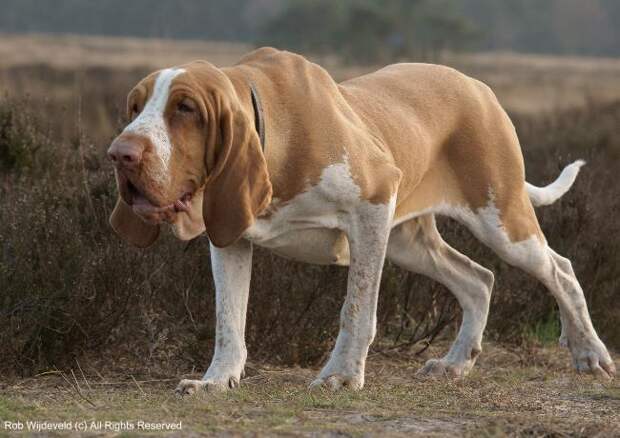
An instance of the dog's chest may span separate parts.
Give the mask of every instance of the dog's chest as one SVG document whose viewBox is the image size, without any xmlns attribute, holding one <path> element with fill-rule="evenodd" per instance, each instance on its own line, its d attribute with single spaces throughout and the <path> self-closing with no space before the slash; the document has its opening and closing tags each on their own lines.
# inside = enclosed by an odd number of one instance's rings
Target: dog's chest
<svg viewBox="0 0 620 438">
<path fill-rule="evenodd" d="M 286 202 L 281 202 L 275 199 L 270 206 L 267 213 L 257 218 L 254 224 L 245 232 L 244 237 L 259 246 L 267 248 L 280 255 L 292 259 L 310 263 L 348 265 L 349 261 L 349 247 L 347 238 L 344 232 L 349 214 L 359 200 L 359 189 L 351 186 L 351 180 L 347 163 L 340 163 L 326 168 L 319 183 Z"/>
<path fill-rule="evenodd" d="M 338 228 L 339 218 L 337 212 L 325 205 L 295 199 L 285 205 L 276 208 L 274 213 L 257 218 L 256 222 L 246 231 L 244 237 L 259 246 L 267 248 L 284 257 L 309 263 L 347 265 L 349 261 L 349 250 L 346 235 Z"/>
</svg>

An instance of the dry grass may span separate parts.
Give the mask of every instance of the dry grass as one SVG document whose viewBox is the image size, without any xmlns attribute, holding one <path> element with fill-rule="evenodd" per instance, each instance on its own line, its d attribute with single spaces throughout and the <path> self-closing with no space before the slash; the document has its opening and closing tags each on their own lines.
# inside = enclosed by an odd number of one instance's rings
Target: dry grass
<svg viewBox="0 0 620 438">
<path fill-rule="evenodd" d="M 493 89 L 502 105 L 510 112 L 531 115 L 550 113 L 583 106 L 593 102 L 606 102 L 620 99 L 620 59 L 610 58 L 569 57 L 498 52 L 469 54 L 445 54 L 435 62 L 448 65 L 486 83 Z M 337 61 L 328 59 L 327 64 L 329 70 L 340 80 L 375 70 L 380 66 L 366 67 L 352 67 L 340 66 Z"/>
<path fill-rule="evenodd" d="M 235 63 L 250 47 L 239 44 L 192 41 L 176 41 L 151 39 L 49 35 L 0 35 L 0 95 L 22 98 L 28 96 L 33 106 L 37 107 L 42 115 L 53 115 L 55 139 L 72 139 L 79 135 L 76 126 L 90 138 L 99 143 L 108 143 L 120 124 L 120 114 L 124 114 L 125 96 L 138 80 L 152 70 L 183 63 L 196 59 L 208 59 L 219 66 Z"/>
<path fill-rule="evenodd" d="M 66 139 L 73 135 L 76 122 L 87 124 L 89 137 L 99 142 L 107 142 L 119 124 L 118 115 L 123 109 L 125 94 L 139 79 L 152 70 L 197 59 L 206 59 L 220 66 L 234 64 L 242 55 L 252 49 L 249 45 L 200 41 L 177 41 L 154 39 L 60 35 L 0 35 L 0 94 L 7 93 L 13 96 L 29 95 L 48 112 L 64 112 L 64 121 L 57 131 Z M 480 53 L 464 55 L 445 54 L 438 62 L 453 66 L 489 84 L 509 111 L 528 114 L 546 113 L 587 104 L 592 101 L 601 102 L 620 99 L 620 59 L 528 55 L 511 53 Z M 341 80 L 374 70 L 380 66 L 356 67 L 345 66 L 332 56 L 313 59 L 326 67 L 336 79 Z"/>
<path fill-rule="evenodd" d="M 196 59 L 207 59 L 217 65 L 228 65 L 237 61 L 241 55 L 252 49 L 248 45 L 224 42 L 151 39 L 120 37 L 107 37 L 64 35 L 20 35 L 0 34 L 0 56 L 3 68 L 44 64 L 56 69 L 71 70 L 99 67 L 122 70 L 129 70 L 139 68 L 149 68 L 153 69 L 176 65 Z"/>
<path fill-rule="evenodd" d="M 216 433 L 263 433 L 283 435 L 313 435 L 317 433 L 329 436 L 379 434 L 383 436 L 453 436 L 457 434 L 471 436 L 613 436 L 620 430 L 620 386 L 618 382 L 599 382 L 590 377 L 576 375 L 567 367 L 568 353 L 555 348 L 510 350 L 488 345 L 472 375 L 462 380 L 418 379 L 414 374 L 426 358 L 442 353 L 447 345 L 431 347 L 422 358 L 406 352 L 396 353 L 375 352 L 369 357 L 366 388 L 360 392 L 312 393 L 305 389 L 317 370 L 301 368 L 285 368 L 251 365 L 240 389 L 225 394 L 205 394 L 178 400 L 173 393 L 178 376 L 101 375 L 91 368 L 86 368 L 83 375 L 77 365 L 61 377 L 56 370 L 25 380 L 4 383 L 0 400 L 0 416 L 3 420 L 96 421 L 119 421 L 182 422 L 183 435 L 201 436 Z"/>
<path fill-rule="evenodd" d="M 506 53 L 479 53 L 450 57 L 446 62 L 472 76 L 481 79 L 496 91 L 501 103 L 511 112 L 528 114 L 547 113 L 584 106 L 592 102 L 605 102 L 620 99 L 620 59 L 610 58 L 569 57 Z"/>
</svg>

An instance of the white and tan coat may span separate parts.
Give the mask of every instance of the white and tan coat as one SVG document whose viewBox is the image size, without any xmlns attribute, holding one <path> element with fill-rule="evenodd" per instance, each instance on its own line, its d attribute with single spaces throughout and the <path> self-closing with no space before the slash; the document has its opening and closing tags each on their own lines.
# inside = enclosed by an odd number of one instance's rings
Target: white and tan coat
<svg viewBox="0 0 620 438">
<path fill-rule="evenodd" d="M 312 263 L 349 265 L 349 278 L 338 337 L 331 356 L 312 386 L 362 388 L 366 355 L 375 335 L 379 283 L 385 256 L 406 269 L 429 276 L 450 288 L 463 309 L 463 323 L 454 344 L 444 358 L 428 361 L 421 373 L 463 375 L 470 371 L 481 349 L 494 275 L 445 243 L 435 227 L 435 213 L 454 217 L 505 260 L 542 280 L 557 300 L 562 318 L 562 342 L 570 348 L 577 369 L 611 377 L 615 371 L 613 362 L 592 326 L 583 293 L 568 261 L 549 248 L 532 207 L 553 202 L 570 188 L 583 162 L 572 163 L 552 185 L 540 189 L 525 182 L 524 162 L 514 127 L 489 87 L 448 67 L 425 64 L 399 64 L 338 84 L 319 66 L 296 54 L 265 48 L 250 53 L 235 66 L 220 69 L 201 61 L 153 73 L 138 84 L 128 98 L 128 111 L 132 121 L 110 147 L 109 156 L 115 161 L 120 198 L 110 222 L 118 233 L 137 246 L 146 247 L 156 240 L 161 222 L 169 222 L 180 239 L 190 239 L 206 231 L 209 238 L 217 300 L 216 348 L 212 362 L 202 381 L 182 380 L 177 391 L 188 394 L 199 388 L 218 389 L 237 386 L 247 357 L 244 335 L 253 245 L 265 247 L 284 256 Z M 264 150 L 254 124 L 256 115 L 250 92 L 252 86 L 259 93 L 266 130 Z"/>
</svg>

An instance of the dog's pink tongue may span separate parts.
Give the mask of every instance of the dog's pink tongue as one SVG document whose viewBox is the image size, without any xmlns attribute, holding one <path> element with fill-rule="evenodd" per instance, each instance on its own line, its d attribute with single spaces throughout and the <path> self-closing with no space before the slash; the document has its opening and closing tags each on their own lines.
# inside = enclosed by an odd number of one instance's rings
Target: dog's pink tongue
<svg viewBox="0 0 620 438">
<path fill-rule="evenodd" d="M 159 207 L 152 204 L 144 197 L 140 196 L 133 200 L 133 208 L 134 212 L 140 215 L 144 216 L 155 215 L 163 212 L 170 209 L 172 206 L 167 206 Z"/>
<path fill-rule="evenodd" d="M 189 211 L 189 208 L 187 204 L 183 201 L 179 199 L 180 200 L 175 201 L 174 206 L 176 211 L 182 211 L 186 212 Z"/>
</svg>

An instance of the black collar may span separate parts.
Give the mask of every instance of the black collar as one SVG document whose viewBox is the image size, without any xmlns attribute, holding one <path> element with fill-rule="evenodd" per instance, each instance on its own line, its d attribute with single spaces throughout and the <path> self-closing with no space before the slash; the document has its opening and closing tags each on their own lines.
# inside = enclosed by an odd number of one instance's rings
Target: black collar
<svg viewBox="0 0 620 438">
<path fill-rule="evenodd" d="M 254 84 L 250 82 L 250 87 L 252 103 L 254 111 L 255 121 L 255 127 L 260 139 L 261 146 L 264 151 L 265 145 L 265 125 L 262 106 L 261 101 L 256 88 Z"/>
</svg>

